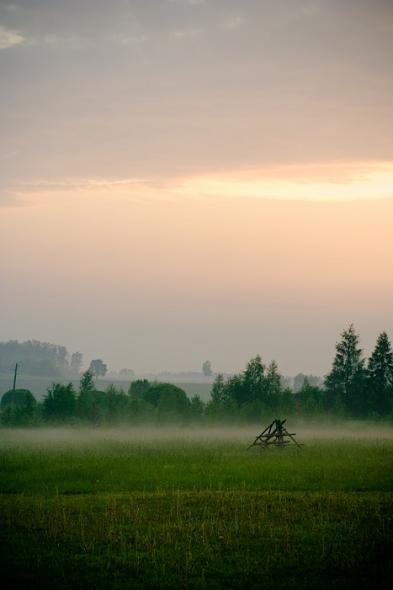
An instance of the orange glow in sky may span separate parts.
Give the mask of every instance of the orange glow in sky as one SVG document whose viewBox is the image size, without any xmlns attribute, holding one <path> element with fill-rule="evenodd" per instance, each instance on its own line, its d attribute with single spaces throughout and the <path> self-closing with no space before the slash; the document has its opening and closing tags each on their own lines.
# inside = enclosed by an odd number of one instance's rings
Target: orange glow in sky
<svg viewBox="0 0 393 590">
<path fill-rule="evenodd" d="M 37 339 L 66 345 L 70 351 L 81 350 L 89 358 L 102 358 L 113 368 L 129 367 L 137 370 L 199 370 L 202 360 L 211 359 L 214 370 L 235 371 L 258 352 L 267 361 L 275 357 L 283 373 L 310 372 L 322 375 L 329 367 L 336 337 L 352 321 L 364 339 L 364 348 L 372 346 L 379 332 L 386 330 L 393 338 L 393 75 L 393 3 L 388 0 L 304 0 L 124 1 L 69 0 L 41 1 L 12 0 L 0 3 L 0 229 L 1 323 L 3 339 Z"/>
</svg>

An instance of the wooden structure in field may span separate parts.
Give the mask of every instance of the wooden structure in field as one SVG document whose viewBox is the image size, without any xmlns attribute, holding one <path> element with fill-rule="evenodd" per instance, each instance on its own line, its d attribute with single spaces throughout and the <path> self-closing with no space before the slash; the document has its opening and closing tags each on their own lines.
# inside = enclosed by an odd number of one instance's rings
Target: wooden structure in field
<svg viewBox="0 0 393 590">
<path fill-rule="evenodd" d="M 289 433 L 284 426 L 286 419 L 283 420 L 275 419 L 270 425 L 265 428 L 265 430 L 257 436 L 252 444 L 247 448 L 249 449 L 254 446 L 258 446 L 261 448 L 265 448 L 272 446 L 283 448 L 288 445 L 294 444 L 301 449 L 301 445 L 295 440 L 296 433 Z"/>
</svg>

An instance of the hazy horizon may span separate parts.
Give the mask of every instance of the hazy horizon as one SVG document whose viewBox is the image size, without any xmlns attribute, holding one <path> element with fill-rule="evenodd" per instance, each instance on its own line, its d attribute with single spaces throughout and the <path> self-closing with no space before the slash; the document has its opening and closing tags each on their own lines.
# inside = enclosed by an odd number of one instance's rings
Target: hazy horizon
<svg viewBox="0 0 393 590">
<path fill-rule="evenodd" d="M 390 0 L 298 0 L 114 0 L 0 1 L 0 124 L 0 154 L 1 340 L 39 340 L 64 344 L 70 352 L 83 351 L 86 365 L 93 358 L 103 358 L 111 369 L 132 368 L 138 373 L 197 370 L 209 358 L 215 371 L 235 372 L 258 352 L 266 363 L 275 358 L 282 374 L 311 373 L 322 376 L 328 372 L 341 331 L 354 322 L 367 355 L 383 329 L 393 338 L 392 296 L 393 208 L 393 80 L 390 67 L 393 48 L 393 6 Z"/>
</svg>

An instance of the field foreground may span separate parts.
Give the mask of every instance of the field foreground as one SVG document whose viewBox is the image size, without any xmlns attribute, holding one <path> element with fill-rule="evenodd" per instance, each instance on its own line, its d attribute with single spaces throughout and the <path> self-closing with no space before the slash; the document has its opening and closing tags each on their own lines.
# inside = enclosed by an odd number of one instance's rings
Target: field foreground
<svg viewBox="0 0 393 590">
<path fill-rule="evenodd" d="M 276 589 L 313 588 L 367 588 L 392 582 L 393 526 L 392 515 L 393 439 L 391 430 L 346 431 L 318 430 L 298 426 L 298 438 L 307 443 L 302 450 L 245 450 L 256 430 L 141 430 L 74 430 L 0 431 L 0 541 L 0 573 L 7 587 L 24 586 L 32 588 L 259 588 L 269 584 Z"/>
</svg>

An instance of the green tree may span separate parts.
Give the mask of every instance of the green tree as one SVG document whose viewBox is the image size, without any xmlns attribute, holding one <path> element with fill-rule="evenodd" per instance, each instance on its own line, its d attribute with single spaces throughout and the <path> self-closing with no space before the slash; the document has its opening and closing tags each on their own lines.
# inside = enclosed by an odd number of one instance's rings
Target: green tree
<svg viewBox="0 0 393 590">
<path fill-rule="evenodd" d="M 46 420 L 67 421 L 75 416 L 76 410 L 76 394 L 72 383 L 65 385 L 57 383 L 53 383 L 52 385 L 48 390 L 43 402 L 43 414 Z"/>
<path fill-rule="evenodd" d="M 240 386 L 238 382 L 238 376 L 235 376 L 225 382 L 223 374 L 217 374 L 211 389 L 211 398 L 207 404 L 206 403 L 205 413 L 209 420 L 222 420 L 231 419 L 238 405 L 235 399 L 236 391 Z"/>
<path fill-rule="evenodd" d="M 279 372 L 277 363 L 273 360 L 270 364 L 267 369 L 266 374 L 264 381 L 264 400 L 268 407 L 274 409 L 278 407 L 280 401 L 280 397 L 282 389 L 281 384 L 281 376 Z"/>
<path fill-rule="evenodd" d="M 145 395 L 145 401 L 157 407 L 158 416 L 166 420 L 168 419 L 185 418 L 189 414 L 190 406 L 190 402 L 184 390 L 175 385 L 168 383 L 160 383 L 151 386 Z"/>
<path fill-rule="evenodd" d="M 353 324 L 341 334 L 341 341 L 336 344 L 336 353 L 331 371 L 327 376 L 325 380 L 325 387 L 328 406 L 332 409 L 342 404 L 351 415 L 360 415 L 365 413 L 366 408 L 365 397 L 365 377 L 364 360 L 362 357 L 362 349 L 358 347 L 359 342 L 359 338 L 355 331 Z"/>
<path fill-rule="evenodd" d="M 145 401 L 144 397 L 146 393 L 150 388 L 152 384 L 146 379 L 139 379 L 132 382 L 129 387 L 128 392 L 129 397 L 128 410 L 129 415 L 132 422 L 136 422 L 151 419 L 154 413 L 154 409 L 151 404 Z"/>
<path fill-rule="evenodd" d="M 308 416 L 313 416 L 322 413 L 324 409 L 323 400 L 323 391 L 318 386 L 310 384 L 307 377 L 306 377 L 300 390 L 295 394 L 299 412 L 301 415 Z"/>
<path fill-rule="evenodd" d="M 277 408 L 281 415 L 282 416 L 286 416 L 294 414 L 296 410 L 296 400 L 295 395 L 291 389 L 286 387 L 281 390 L 279 401 L 278 408 Z"/>
<path fill-rule="evenodd" d="M 23 389 L 9 390 L 2 396 L 1 403 L 1 422 L 6 425 L 20 426 L 34 423 L 37 417 L 36 414 L 36 401 L 33 395 L 29 390 Z"/>
<path fill-rule="evenodd" d="M 236 374 L 227 379 L 225 386 L 225 398 L 226 396 L 225 406 L 226 408 L 231 407 L 238 407 L 246 403 L 252 399 L 252 392 L 247 391 L 244 379 L 244 375 L 242 374 Z"/>
<path fill-rule="evenodd" d="M 198 394 L 196 394 L 191 397 L 190 404 L 190 415 L 193 420 L 197 420 L 198 421 L 202 419 L 204 414 L 205 409 L 205 405 Z"/>
<path fill-rule="evenodd" d="M 136 401 L 144 399 L 144 394 L 148 391 L 152 384 L 146 379 L 140 379 L 133 381 L 130 385 L 128 392 L 132 400 Z"/>
<path fill-rule="evenodd" d="M 92 373 L 89 371 L 85 371 L 82 375 L 80 382 L 80 388 L 79 388 L 81 393 L 90 392 L 95 390 L 95 385 Z"/>
<path fill-rule="evenodd" d="M 386 332 L 382 332 L 377 339 L 376 345 L 368 363 L 367 372 L 367 397 L 369 410 L 374 411 L 381 415 L 389 413 L 393 408 L 393 353 L 391 343 Z"/>
<path fill-rule="evenodd" d="M 220 373 L 216 375 L 216 376 L 212 386 L 211 393 L 211 399 L 213 403 L 217 406 L 224 403 L 226 399 L 226 394 L 225 381 L 223 375 Z"/>
<path fill-rule="evenodd" d="M 79 418 L 92 422 L 93 424 L 97 424 L 102 420 L 105 413 L 104 408 L 105 403 L 103 397 L 105 392 L 98 392 L 96 389 L 93 376 L 90 370 L 83 372 L 80 382 L 79 394 L 77 400 L 77 413 Z"/>
<path fill-rule="evenodd" d="M 92 391 L 80 391 L 77 401 L 77 414 L 82 420 L 86 420 L 96 425 L 104 421 L 108 411 L 108 397 L 106 392 L 97 390 Z"/>
<path fill-rule="evenodd" d="M 274 360 L 266 370 L 261 358 L 258 354 L 257 356 L 248 362 L 244 372 L 232 376 L 225 382 L 222 375 L 217 375 L 212 387 L 211 400 L 207 405 L 206 414 L 212 417 L 233 418 L 237 416 L 242 420 L 260 420 L 261 412 L 279 407 L 280 402 L 281 388 L 281 376 L 278 371 L 277 365 Z"/>
<path fill-rule="evenodd" d="M 106 390 L 105 407 L 105 417 L 108 422 L 112 423 L 121 421 L 125 418 L 127 414 L 128 404 L 129 399 L 125 393 L 121 390 L 117 390 L 114 385 L 110 385 Z"/>
<path fill-rule="evenodd" d="M 265 367 L 259 354 L 255 358 L 250 360 L 247 365 L 242 377 L 242 386 L 239 390 L 240 394 L 240 399 L 236 400 L 241 404 L 253 401 L 265 401 L 266 397 L 266 390 Z"/>
</svg>

